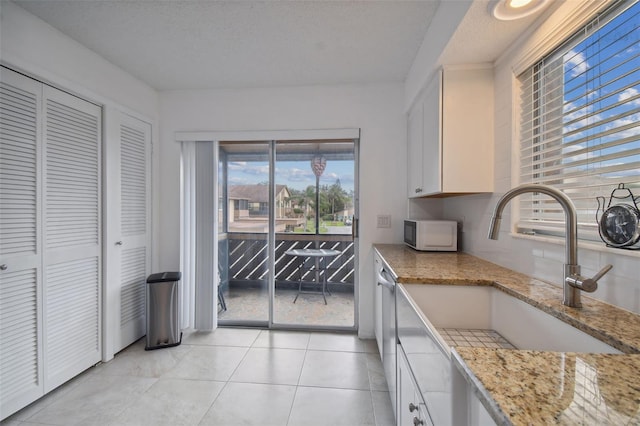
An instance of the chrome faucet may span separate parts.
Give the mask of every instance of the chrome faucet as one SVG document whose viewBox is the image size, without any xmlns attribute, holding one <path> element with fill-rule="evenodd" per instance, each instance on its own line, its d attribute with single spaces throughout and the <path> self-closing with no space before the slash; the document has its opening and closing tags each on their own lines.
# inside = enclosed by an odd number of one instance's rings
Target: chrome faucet
<svg viewBox="0 0 640 426">
<path fill-rule="evenodd" d="M 526 193 L 542 193 L 551 197 L 558 201 L 564 210 L 566 227 L 565 236 L 565 248 L 566 258 L 564 266 L 563 293 L 563 304 L 570 307 L 578 308 L 582 307 L 580 291 L 593 292 L 597 289 L 597 281 L 611 269 L 612 265 L 606 265 L 592 278 L 587 278 L 580 275 L 580 267 L 577 260 L 577 216 L 574 204 L 564 193 L 552 187 L 536 184 L 525 184 L 512 189 L 503 195 L 499 200 L 496 206 L 491 220 L 488 238 L 498 240 L 499 229 L 502 212 L 507 203 L 516 196 Z"/>
</svg>

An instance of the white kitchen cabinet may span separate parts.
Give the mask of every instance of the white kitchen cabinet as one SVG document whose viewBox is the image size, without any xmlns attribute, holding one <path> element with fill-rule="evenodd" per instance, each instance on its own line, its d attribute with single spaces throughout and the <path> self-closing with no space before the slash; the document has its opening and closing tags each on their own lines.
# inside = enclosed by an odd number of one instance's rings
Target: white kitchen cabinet
<svg viewBox="0 0 640 426">
<path fill-rule="evenodd" d="M 408 362 L 402 349 L 401 345 L 398 345 L 397 352 L 397 377 L 398 381 L 397 404 L 397 426 L 432 426 L 433 424 L 416 383 Z"/>
<path fill-rule="evenodd" d="M 493 115 L 493 71 L 491 67 L 466 68 L 448 68 L 439 71 L 426 87 L 424 92 L 409 113 L 407 124 L 408 144 L 408 194 L 409 198 L 432 196 L 449 196 L 493 191 L 494 147 Z"/>
</svg>

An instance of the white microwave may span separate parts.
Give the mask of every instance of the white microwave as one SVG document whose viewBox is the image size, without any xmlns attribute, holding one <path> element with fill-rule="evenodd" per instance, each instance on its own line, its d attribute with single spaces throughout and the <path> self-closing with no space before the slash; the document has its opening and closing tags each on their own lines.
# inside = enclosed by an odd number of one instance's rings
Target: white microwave
<svg viewBox="0 0 640 426">
<path fill-rule="evenodd" d="M 457 242 L 458 238 L 457 231 L 457 222 L 448 220 L 412 220 L 408 219 L 404 221 L 404 240 L 405 244 L 419 251 L 457 251 Z"/>
</svg>

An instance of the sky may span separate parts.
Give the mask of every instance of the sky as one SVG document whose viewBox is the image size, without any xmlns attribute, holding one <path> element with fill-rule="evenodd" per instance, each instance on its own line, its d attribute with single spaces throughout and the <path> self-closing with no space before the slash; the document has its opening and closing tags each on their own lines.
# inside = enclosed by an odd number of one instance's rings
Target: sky
<svg viewBox="0 0 640 426">
<path fill-rule="evenodd" d="M 310 185 L 315 185 L 315 176 L 308 161 L 278 161 L 276 165 L 276 184 L 286 184 L 288 188 L 303 190 Z M 269 181 L 269 168 L 267 162 L 230 162 L 228 169 L 229 185 L 242 185 L 263 183 Z M 354 161 L 346 161 L 328 160 L 324 171 L 320 179 L 320 185 L 333 185 L 338 178 L 343 189 L 348 192 L 354 189 Z"/>
<path fill-rule="evenodd" d="M 636 153 L 640 147 L 640 96 L 640 70 L 638 60 L 640 53 L 640 25 L 637 19 L 640 12 L 640 2 L 636 4 L 585 39 L 564 55 L 564 83 L 563 100 L 564 122 L 563 153 L 569 154 L 564 157 L 563 164 L 576 164 L 571 170 L 565 167 L 564 172 L 574 171 L 578 173 L 586 167 L 595 168 L 609 167 L 615 171 L 601 174 L 605 177 L 621 179 L 628 177 L 638 179 L 638 170 L 633 167 L 627 170 L 617 170 L 622 162 L 630 164 L 640 162 L 640 153 Z M 610 144 L 615 141 L 621 141 L 614 145 L 596 150 L 600 144 Z"/>
</svg>

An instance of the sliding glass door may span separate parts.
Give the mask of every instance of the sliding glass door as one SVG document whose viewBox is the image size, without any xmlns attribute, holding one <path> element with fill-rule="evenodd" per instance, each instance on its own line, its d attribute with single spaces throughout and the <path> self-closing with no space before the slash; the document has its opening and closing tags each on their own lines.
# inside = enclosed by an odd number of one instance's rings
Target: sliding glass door
<svg viewBox="0 0 640 426">
<path fill-rule="evenodd" d="M 275 300 L 273 320 L 275 324 L 319 326 L 354 327 L 354 252 L 353 223 L 355 204 L 355 145 L 353 141 L 295 141 L 277 143 L 275 153 L 276 202 L 284 206 L 277 209 L 276 224 Z"/>
<path fill-rule="evenodd" d="M 353 228 L 356 215 L 357 185 L 356 176 L 357 140 L 322 140 L 245 142 L 241 141 L 219 142 L 218 165 L 218 251 L 220 278 L 218 301 L 218 321 L 220 325 L 254 325 L 289 328 L 330 328 L 351 329 L 355 328 L 355 245 Z"/>
<path fill-rule="evenodd" d="M 218 297 L 218 320 L 221 325 L 225 322 L 262 325 L 269 322 L 270 314 L 270 270 L 269 245 L 271 201 L 270 203 L 271 142 L 219 142 L 218 171 L 219 182 L 218 217 L 218 260 L 220 277 Z"/>
</svg>

